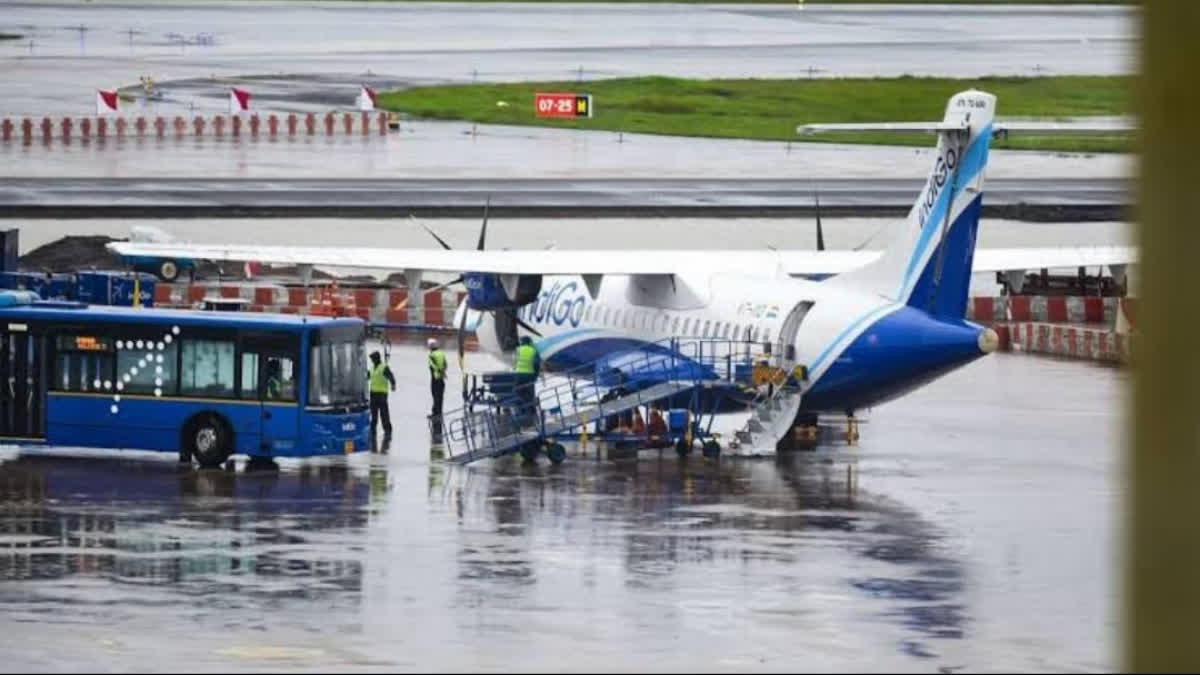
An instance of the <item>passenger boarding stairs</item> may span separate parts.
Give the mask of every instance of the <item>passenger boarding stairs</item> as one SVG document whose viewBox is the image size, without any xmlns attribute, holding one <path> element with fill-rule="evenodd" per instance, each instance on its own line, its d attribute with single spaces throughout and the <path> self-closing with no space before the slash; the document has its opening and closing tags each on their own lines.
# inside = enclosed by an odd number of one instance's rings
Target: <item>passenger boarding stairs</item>
<svg viewBox="0 0 1200 675">
<path fill-rule="evenodd" d="M 434 428 L 434 438 L 440 438 L 448 462 L 463 463 L 505 455 L 553 441 L 557 435 L 578 433 L 597 421 L 661 402 L 672 397 L 690 397 L 688 428 L 711 407 L 711 399 L 728 396 L 750 401 L 755 408 L 746 429 L 738 433 L 739 444 L 764 453 L 766 447 L 786 434 L 800 402 L 801 392 L 798 386 L 775 386 L 766 382 L 790 382 L 793 364 L 787 361 L 780 346 L 719 339 L 669 338 L 563 372 L 548 374 L 536 383 L 525 383 L 509 388 L 498 387 L 485 399 L 470 394 L 465 407 L 444 414 L 440 436 Z M 709 393 L 710 406 L 699 405 L 701 392 Z"/>
<path fill-rule="evenodd" d="M 777 451 L 778 444 L 791 430 L 803 399 L 802 382 L 792 382 L 785 380 L 783 384 L 771 386 L 768 393 L 756 401 L 752 408 L 750 416 L 745 425 L 733 435 L 738 446 L 734 454 L 749 456 L 771 455 Z"/>
</svg>

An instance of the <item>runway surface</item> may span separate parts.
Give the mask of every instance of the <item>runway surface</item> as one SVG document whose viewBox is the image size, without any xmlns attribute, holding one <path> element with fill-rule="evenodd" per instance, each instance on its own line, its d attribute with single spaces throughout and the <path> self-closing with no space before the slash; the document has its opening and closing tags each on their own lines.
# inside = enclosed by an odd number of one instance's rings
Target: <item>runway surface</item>
<svg viewBox="0 0 1200 675">
<path fill-rule="evenodd" d="M 92 88 L 134 85 L 145 75 L 163 83 L 169 107 L 225 108 L 227 78 L 238 78 L 256 91 L 257 101 L 296 106 L 351 106 L 360 81 L 384 87 L 440 82 L 576 79 L 653 74 L 701 77 L 789 77 L 806 76 L 1114 74 L 1132 72 L 1136 9 L 1116 6 L 1000 6 L 958 7 L 869 5 L 857 6 L 610 4 L 259 2 L 49 2 L 7 2 L 0 28 L 24 37 L 0 42 L 1 82 L 7 92 L 1 113 L 81 113 L 92 108 Z"/>
<path fill-rule="evenodd" d="M 496 215 L 522 216 L 671 215 L 813 215 L 817 201 L 828 215 L 906 214 L 925 179 L 754 180 L 750 179 L 527 179 L 261 180 L 183 179 L 14 179 L 0 185 L 0 205 L 13 215 L 62 214 L 69 208 L 79 215 L 171 216 L 236 214 L 245 215 L 371 215 L 402 214 L 464 216 L 480 213 L 488 199 Z M 1042 220 L 1111 220 L 1128 204 L 1127 181 L 1115 179 L 989 180 L 984 209 L 992 216 L 1011 210 Z"/>
<path fill-rule="evenodd" d="M 527 127 L 495 126 L 479 127 L 453 122 L 404 123 L 403 130 L 384 137 L 322 137 L 290 139 L 136 138 L 44 143 L 0 142 L 4 175 L 20 179 L 34 178 L 335 179 L 648 179 L 751 179 L 782 180 L 849 179 L 920 179 L 926 177 L 934 160 L 932 136 L 928 147 L 882 146 L 710 139 Z M 989 156 L 988 179 L 1127 179 L 1134 174 L 1135 157 L 1128 155 L 994 150 Z M 931 102 L 931 117 L 939 115 L 942 102 Z"/>
<path fill-rule="evenodd" d="M 427 83 L 561 79 L 583 88 L 590 79 L 618 76 L 777 77 L 926 74 L 951 76 L 1130 73 L 1133 69 L 1137 8 L 1113 6 L 972 6 L 958 7 L 874 5 L 854 6 L 606 4 L 271 2 L 45 2 L 5 3 L 0 30 L 25 37 L 0 42 L 0 117 L 94 115 L 94 89 L 121 87 L 138 101 L 121 105 L 124 116 L 226 114 L 231 85 L 251 91 L 252 109 L 262 114 L 353 109 L 361 83 L 382 89 Z M 340 178 L 648 177 L 907 178 L 927 173 L 928 149 L 686 138 L 440 122 L 404 122 L 402 130 L 385 138 L 316 138 L 287 141 L 156 139 L 25 146 L 18 142 L 0 143 L 5 176 Z M 1130 158 L 1114 155 L 1019 153 L 996 153 L 990 172 L 995 177 L 1123 177 L 1133 175 Z M 138 83 L 142 76 L 154 78 L 162 99 L 146 100 Z M 929 118 L 940 118 L 945 101 L 929 101 Z"/>
<path fill-rule="evenodd" d="M 13 671 L 156 667 L 205 671 L 287 669 L 318 671 L 513 670 L 968 672 L 1110 671 L 1119 669 L 1121 449 L 1127 374 L 1123 371 L 1021 355 L 994 354 L 872 414 L 857 448 L 831 447 L 772 460 L 679 463 L 672 455 L 616 463 L 574 458 L 558 468 L 502 462 L 458 469 L 429 460 L 423 416 L 429 411 L 423 348 L 416 344 L 394 348 L 390 361 L 401 387 L 391 400 L 396 436 L 387 454 L 333 461 L 284 462 L 278 475 L 175 470 L 173 456 L 0 452 L 0 627 L 8 638 L 5 661 Z M 470 367 L 497 367 L 473 353 Z"/>
</svg>

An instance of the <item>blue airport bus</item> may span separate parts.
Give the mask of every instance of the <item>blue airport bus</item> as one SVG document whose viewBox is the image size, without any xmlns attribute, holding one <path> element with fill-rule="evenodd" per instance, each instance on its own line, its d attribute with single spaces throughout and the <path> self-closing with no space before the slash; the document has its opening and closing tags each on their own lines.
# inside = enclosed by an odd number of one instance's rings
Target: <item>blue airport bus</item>
<svg viewBox="0 0 1200 675">
<path fill-rule="evenodd" d="M 218 466 L 235 453 L 255 458 L 288 457 L 350 453 L 369 449 L 367 370 L 365 355 L 366 325 L 359 319 L 225 312 L 150 309 L 39 301 L 26 292 L 0 292 L 0 441 L 46 443 L 51 445 L 178 451 L 181 462 L 194 459 L 204 466 Z"/>
</svg>

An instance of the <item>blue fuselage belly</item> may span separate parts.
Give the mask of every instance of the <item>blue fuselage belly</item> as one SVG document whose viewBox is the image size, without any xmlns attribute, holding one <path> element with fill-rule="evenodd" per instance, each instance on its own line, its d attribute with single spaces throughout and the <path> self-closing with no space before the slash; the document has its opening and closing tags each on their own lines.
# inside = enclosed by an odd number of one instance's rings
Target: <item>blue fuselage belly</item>
<svg viewBox="0 0 1200 675">
<path fill-rule="evenodd" d="M 980 327 L 965 321 L 940 319 L 910 307 L 904 307 L 879 319 L 851 343 L 805 395 L 802 406 L 805 411 L 843 411 L 859 409 L 882 403 L 902 395 L 984 355 L 979 348 Z"/>
</svg>

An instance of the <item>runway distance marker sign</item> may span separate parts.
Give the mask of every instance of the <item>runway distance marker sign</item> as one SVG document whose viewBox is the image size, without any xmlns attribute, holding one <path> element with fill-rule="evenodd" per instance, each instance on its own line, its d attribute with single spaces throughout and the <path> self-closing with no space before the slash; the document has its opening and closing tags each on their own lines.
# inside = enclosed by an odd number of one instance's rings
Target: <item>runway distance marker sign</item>
<svg viewBox="0 0 1200 675">
<path fill-rule="evenodd" d="M 592 94 L 561 93 L 535 93 L 535 114 L 539 117 L 566 118 L 592 118 Z"/>
</svg>

